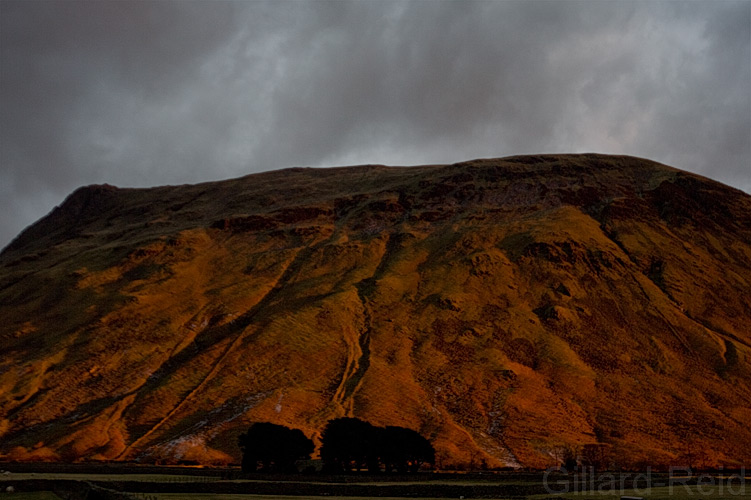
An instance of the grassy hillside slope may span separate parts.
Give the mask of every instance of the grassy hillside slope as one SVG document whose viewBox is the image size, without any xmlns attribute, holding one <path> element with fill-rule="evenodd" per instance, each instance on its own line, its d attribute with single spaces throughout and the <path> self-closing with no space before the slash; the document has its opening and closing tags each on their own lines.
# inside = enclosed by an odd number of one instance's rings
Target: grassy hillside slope
<svg viewBox="0 0 751 500">
<path fill-rule="evenodd" d="M 434 440 L 442 467 L 470 462 L 545 467 L 554 463 L 562 446 L 603 442 L 622 466 L 695 462 L 731 464 L 751 461 L 751 208 L 751 196 L 701 177 L 638 158 L 597 155 L 544 155 L 470 161 L 456 165 L 398 168 L 371 166 L 324 169 L 288 169 L 219 182 L 148 189 L 120 189 L 105 185 L 81 188 L 45 218 L 26 230 L 0 254 L 0 453 L 5 459 L 36 460 L 111 459 L 237 461 L 236 436 L 258 419 L 298 427 L 316 439 L 328 419 L 351 414 L 376 424 L 409 426 Z"/>
</svg>

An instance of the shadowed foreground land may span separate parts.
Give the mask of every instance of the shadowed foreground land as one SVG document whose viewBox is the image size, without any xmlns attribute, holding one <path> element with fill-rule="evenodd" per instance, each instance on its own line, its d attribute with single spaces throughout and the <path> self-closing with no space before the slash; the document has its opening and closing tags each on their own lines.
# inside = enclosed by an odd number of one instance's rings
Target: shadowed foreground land
<svg viewBox="0 0 751 500">
<path fill-rule="evenodd" d="M 687 478 L 678 474 L 650 473 L 648 483 L 644 474 L 634 482 L 635 473 L 616 477 L 608 473 L 598 474 L 592 483 L 592 476 L 530 473 L 476 474 L 426 474 L 390 477 L 364 475 L 328 476 L 279 476 L 250 475 L 250 479 L 222 479 L 229 471 L 193 471 L 189 475 L 128 473 L 122 471 L 116 474 L 31 472 L 4 474 L 0 477 L 1 490 L 12 484 L 18 492 L 55 492 L 61 498 L 72 500 L 99 498 L 106 500 L 123 500 L 130 498 L 239 500 L 270 499 L 345 498 L 465 498 L 541 500 L 547 498 L 577 499 L 590 498 L 614 499 L 623 496 L 637 496 L 650 500 L 704 498 L 735 500 L 751 500 L 750 476 L 743 481 L 737 475 L 732 481 L 717 474 Z M 41 493 L 28 493 L 18 498 L 41 499 L 55 498 Z"/>
</svg>

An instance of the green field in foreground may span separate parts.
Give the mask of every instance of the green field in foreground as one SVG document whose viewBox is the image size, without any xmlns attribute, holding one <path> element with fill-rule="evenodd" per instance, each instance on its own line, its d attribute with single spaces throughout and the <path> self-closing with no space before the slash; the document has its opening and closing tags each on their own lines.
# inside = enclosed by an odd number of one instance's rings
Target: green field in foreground
<svg viewBox="0 0 751 500">
<path fill-rule="evenodd" d="M 158 494 L 151 494 L 159 500 L 197 500 L 201 499 L 218 500 L 319 500 L 322 498 L 329 500 L 364 500 L 368 497 L 329 496 L 280 496 L 245 494 L 196 494 L 174 493 L 162 493 Z M 378 500 L 457 500 L 454 498 L 428 498 L 412 497 L 408 498 L 404 497 L 378 497 Z"/>
<path fill-rule="evenodd" d="M 27 480 L 36 479 L 53 480 L 57 479 L 64 480 L 115 481 L 163 482 L 208 482 L 220 480 L 214 476 L 179 475 L 163 474 L 110 474 L 76 473 L 11 473 L 2 475 L 0 479 L 11 480 Z"/>
<path fill-rule="evenodd" d="M 621 496 L 628 496 L 641 497 L 647 500 L 702 500 L 706 499 L 721 500 L 751 500 L 751 489 L 742 487 L 737 484 L 732 488 L 706 485 L 700 486 L 690 486 L 676 485 L 672 489 L 668 486 L 637 490 L 625 490 L 614 493 L 604 492 L 584 492 L 560 494 L 546 494 L 529 496 L 527 500 L 540 500 L 554 498 L 565 500 L 619 500 Z M 158 493 L 153 495 L 160 500 L 197 500 L 203 498 L 211 500 L 307 500 L 320 499 L 320 496 L 281 496 L 242 494 L 214 494 Z M 362 500 L 362 497 L 326 496 L 332 500 Z M 380 500 L 407 500 L 401 497 L 388 497 Z M 430 500 L 449 500 L 434 498 Z M 429 500 L 419 498 L 415 500 Z"/>
<path fill-rule="evenodd" d="M 548 499 L 552 497 L 568 500 L 609 500 L 618 499 L 622 496 L 642 497 L 647 500 L 698 500 L 702 499 L 725 500 L 751 500 L 751 486 L 747 485 L 744 487 L 736 483 L 733 488 L 705 485 L 700 487 L 695 485 L 691 486 L 676 485 L 672 487 L 667 486 L 636 490 L 630 489 L 614 492 L 578 492 L 553 495 L 549 494 L 528 496 L 528 500 L 537 500 Z"/>
<path fill-rule="evenodd" d="M 61 500 L 60 497 L 51 492 L 19 492 L 10 494 L 0 491 L 0 498 L 6 498 L 14 500 Z"/>
<path fill-rule="evenodd" d="M 641 497 L 647 500 L 751 500 L 751 482 L 747 476 L 744 484 L 739 483 L 709 484 L 687 486 L 679 483 L 673 485 L 649 488 L 616 490 L 612 492 L 604 491 L 575 491 L 555 493 L 568 487 L 574 489 L 578 483 L 562 483 L 557 480 L 549 482 L 551 492 L 527 496 L 525 500 L 620 500 L 621 496 Z M 288 483 L 300 481 L 300 478 L 290 477 L 288 481 L 282 480 L 277 481 L 268 479 L 223 481 L 215 476 L 197 476 L 173 474 L 112 474 L 56 473 L 13 473 L 0 475 L 0 480 L 55 480 L 136 481 L 146 484 L 153 483 L 154 490 L 165 489 L 155 483 L 230 483 L 243 482 L 278 483 L 285 494 L 294 491 L 295 486 Z M 295 500 L 321 499 L 321 495 L 332 500 L 364 500 L 364 497 L 326 495 L 326 485 L 340 486 L 344 484 L 324 481 L 301 481 L 308 485 L 322 485 L 321 494 L 316 496 L 306 496 L 230 493 L 179 493 L 145 492 L 141 494 L 162 500 Z M 529 480 L 519 477 L 507 476 L 480 482 L 475 478 L 444 478 L 434 481 L 399 481 L 353 482 L 347 484 L 353 486 L 371 486 L 376 490 L 379 486 L 423 484 L 427 486 L 447 485 L 468 486 L 508 485 L 523 486 L 533 484 L 543 485 L 539 479 Z M 18 493 L 7 494 L 0 488 L 0 498 L 11 498 L 23 500 L 61 500 L 51 492 Z M 385 500 L 407 500 L 403 497 L 379 497 Z M 666 481 L 666 477 L 655 477 L 652 484 Z M 413 492 L 420 495 L 428 491 L 417 490 Z M 720 481 L 706 476 L 707 481 Z M 675 477 L 674 481 L 689 479 Z M 439 497 L 431 500 L 447 500 Z M 338 489 L 338 493 L 349 493 Z M 578 482 L 579 487 L 587 485 Z M 502 496 L 494 500 L 503 500 Z M 145 486 L 149 491 L 152 486 Z"/>
</svg>

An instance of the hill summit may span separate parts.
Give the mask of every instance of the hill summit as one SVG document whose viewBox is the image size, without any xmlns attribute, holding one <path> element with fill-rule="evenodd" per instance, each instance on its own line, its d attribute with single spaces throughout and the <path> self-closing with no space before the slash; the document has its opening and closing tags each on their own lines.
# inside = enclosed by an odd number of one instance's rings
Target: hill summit
<svg viewBox="0 0 751 500">
<path fill-rule="evenodd" d="M 18 237 L 0 253 L 0 341 L 0 455 L 7 460 L 106 460 L 240 462 L 237 438 L 252 422 L 265 421 L 300 428 L 317 443 L 328 419 L 355 416 L 373 424 L 406 426 L 433 440 L 441 468 L 473 465 L 547 467 L 561 460 L 561 450 L 596 445 L 617 465 L 629 467 L 666 464 L 731 465 L 751 462 L 751 196 L 722 184 L 644 159 L 588 154 L 524 156 L 472 161 L 450 165 L 393 168 L 375 165 L 327 169 L 295 168 L 205 184 L 124 190 L 106 185 L 83 187 Z"/>
</svg>

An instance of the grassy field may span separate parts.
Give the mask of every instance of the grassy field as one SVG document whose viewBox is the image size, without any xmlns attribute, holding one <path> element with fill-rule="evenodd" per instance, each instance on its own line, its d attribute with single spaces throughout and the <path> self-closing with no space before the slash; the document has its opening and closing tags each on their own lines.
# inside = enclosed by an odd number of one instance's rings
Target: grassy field
<svg viewBox="0 0 751 500">
<path fill-rule="evenodd" d="M 740 491 L 740 487 L 736 487 L 729 495 L 728 489 L 708 486 L 703 486 L 700 491 L 696 486 L 685 487 L 681 486 L 652 488 L 648 491 L 643 490 L 623 490 L 623 496 L 630 496 L 641 497 L 647 500 L 698 500 L 702 499 L 727 500 L 751 500 L 751 492 L 747 487 L 744 493 Z M 231 494 L 220 494 L 214 495 L 196 494 L 163 493 L 154 495 L 160 500 L 196 500 L 205 498 L 211 500 L 311 500 L 321 498 L 313 496 L 278 496 Z M 584 492 L 555 495 L 536 495 L 528 497 L 528 500 L 540 500 L 554 498 L 559 498 L 563 500 L 583 500 L 587 499 L 610 500 L 620 500 L 621 492 L 614 493 L 598 492 Z M 363 497 L 332 496 L 327 498 L 334 500 L 362 500 Z M 402 497 L 389 497 L 381 500 L 406 500 Z M 448 500 L 446 499 L 430 499 L 434 500 Z"/>
<path fill-rule="evenodd" d="M 647 500 L 697 500 L 701 499 L 728 500 L 751 500 L 751 492 L 748 487 L 743 490 L 738 486 L 729 492 L 727 488 L 722 488 L 705 485 L 699 489 L 695 486 L 685 487 L 681 486 L 652 488 L 648 491 L 643 490 L 623 490 L 623 496 L 630 496 L 641 497 Z M 212 500 L 311 500 L 321 498 L 313 496 L 278 496 L 231 494 L 220 494 L 214 495 L 196 494 L 163 493 L 154 495 L 160 500 L 196 500 L 204 498 Z M 615 493 L 599 492 L 584 492 L 555 495 L 536 495 L 528 497 L 528 500 L 540 500 L 552 498 L 559 498 L 563 500 L 582 500 L 586 499 L 613 500 L 619 500 L 621 496 L 621 491 Z M 362 500 L 363 497 L 355 497 L 336 496 L 332 497 L 325 497 L 333 500 Z M 381 500 L 404 500 L 404 497 L 388 497 Z M 431 499 L 435 500 L 448 500 L 446 499 Z"/>
<path fill-rule="evenodd" d="M 159 500 L 196 500 L 205 498 L 211 500 L 320 500 L 321 496 L 277 496 L 245 494 L 219 494 L 215 495 L 195 494 L 164 493 L 154 495 Z M 331 500 L 364 500 L 365 497 L 327 496 L 325 498 Z M 407 500 L 405 497 L 379 497 L 379 500 Z M 447 498 L 438 498 L 422 499 L 418 498 L 410 498 L 409 500 L 456 500 Z"/>
<path fill-rule="evenodd" d="M 26 480 L 37 479 L 52 480 L 56 479 L 65 480 L 110 481 L 129 481 L 152 482 L 206 482 L 215 481 L 219 479 L 218 477 L 207 476 L 185 475 L 159 474 L 102 474 L 80 473 L 10 473 L 2 476 L 2 479 L 9 480 Z"/>
<path fill-rule="evenodd" d="M 51 492 L 21 492 L 9 494 L 4 492 L 0 492 L 0 498 L 6 498 L 14 500 L 62 500 L 58 496 Z"/>
<path fill-rule="evenodd" d="M 464 477 L 460 475 L 433 478 L 426 476 L 421 480 L 406 477 L 401 480 L 383 477 L 348 477 L 346 481 L 337 476 L 306 477 L 296 476 L 270 478 L 224 480 L 215 475 L 188 475 L 177 473 L 86 473 L 79 471 L 70 473 L 58 472 L 38 472 L 8 473 L 0 475 L 0 497 L 30 500 L 60 500 L 54 493 L 43 492 L 5 494 L 2 480 L 26 483 L 27 488 L 32 483 L 41 490 L 50 490 L 62 483 L 74 481 L 88 481 L 111 484 L 105 487 L 123 491 L 137 491 L 137 498 L 148 497 L 163 500 L 295 500 L 318 499 L 324 496 L 333 500 L 360 500 L 375 496 L 387 500 L 461 498 L 480 498 L 502 500 L 514 499 L 539 500 L 619 500 L 623 496 L 639 497 L 648 500 L 751 500 L 751 486 L 739 482 L 719 484 L 706 484 L 711 481 L 719 481 L 706 476 L 703 484 L 684 485 L 678 482 L 688 478 L 674 478 L 674 486 L 661 486 L 667 483 L 667 476 L 657 475 L 651 479 L 656 487 L 639 489 L 615 487 L 614 492 L 606 491 L 609 483 L 587 484 L 594 491 L 580 491 L 582 483 L 563 483 L 564 475 L 551 478 L 548 493 L 543 493 L 542 475 L 511 475 Z M 54 487 L 47 481 L 60 481 Z"/>
<path fill-rule="evenodd" d="M 700 487 L 695 485 L 689 486 L 677 485 L 673 487 L 666 486 L 635 490 L 630 489 L 614 492 L 578 492 L 553 495 L 535 495 L 528 497 L 528 500 L 541 500 L 553 497 L 565 500 L 583 500 L 587 499 L 598 500 L 619 500 L 621 496 L 641 497 L 647 500 L 698 500 L 702 499 L 727 500 L 751 500 L 751 487 L 747 486 L 743 488 L 737 484 L 733 488 L 705 485 Z"/>
</svg>

